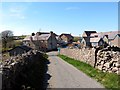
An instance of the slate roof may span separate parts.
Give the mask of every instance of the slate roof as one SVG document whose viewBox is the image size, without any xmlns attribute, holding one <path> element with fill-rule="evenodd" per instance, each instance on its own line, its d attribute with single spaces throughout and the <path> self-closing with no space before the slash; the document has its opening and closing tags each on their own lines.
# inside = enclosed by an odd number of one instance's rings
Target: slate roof
<svg viewBox="0 0 120 90">
<path fill-rule="evenodd" d="M 98 36 L 100 38 L 102 38 L 106 35 L 108 35 L 108 39 L 112 39 L 110 40 L 114 39 L 117 34 L 120 34 L 120 31 L 111 31 L 109 32 L 105 32 L 93 33 L 90 35 L 91 37 Z"/>
<path fill-rule="evenodd" d="M 39 35 L 44 34 L 49 34 L 49 32 L 37 32 Z"/>
<path fill-rule="evenodd" d="M 32 41 L 37 40 L 48 40 L 51 35 L 52 34 L 56 36 L 57 38 L 58 35 L 52 32 L 52 31 L 50 32 L 38 32 L 33 36 L 29 35 L 24 38 L 23 41 L 29 41 L 34 40 Z"/>
<path fill-rule="evenodd" d="M 40 35 L 47 34 L 50 34 L 50 32 L 36 32 Z M 57 34 L 53 33 L 55 36 L 59 36 Z"/>
<path fill-rule="evenodd" d="M 101 37 L 101 39 L 104 35 L 108 35 L 108 39 L 114 39 L 117 34 L 120 34 L 120 31 L 111 31 L 109 32 L 102 32 L 98 33 L 98 37 Z"/>
<path fill-rule="evenodd" d="M 32 49 L 32 48 L 29 47 L 24 45 L 20 45 L 22 46 L 17 46 L 14 48 L 10 50 L 7 51 L 9 52 L 17 48 L 20 48 L 28 52 L 28 51 Z"/>
<path fill-rule="evenodd" d="M 89 36 L 93 33 L 98 33 L 95 31 L 83 31 L 85 32 L 87 36 Z"/>
<path fill-rule="evenodd" d="M 50 36 L 50 34 L 42 34 L 40 35 L 31 36 L 27 36 L 22 40 L 25 41 L 30 41 L 32 37 L 33 42 L 35 40 L 48 40 Z"/>
<path fill-rule="evenodd" d="M 120 32 L 116 31 L 113 31 L 108 34 L 109 39 L 114 39 L 114 37 Z"/>
<path fill-rule="evenodd" d="M 50 36 L 50 34 L 42 34 L 39 36 L 33 36 L 33 40 L 48 40 Z"/>
</svg>

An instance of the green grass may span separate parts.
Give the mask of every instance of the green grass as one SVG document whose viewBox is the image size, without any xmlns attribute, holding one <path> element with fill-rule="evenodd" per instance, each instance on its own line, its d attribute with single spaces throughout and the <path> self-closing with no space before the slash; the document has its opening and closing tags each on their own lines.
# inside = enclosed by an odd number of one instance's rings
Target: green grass
<svg viewBox="0 0 120 90">
<path fill-rule="evenodd" d="M 3 61 L 9 59 L 10 57 L 8 52 L 4 52 L 6 53 L 2 53 L 2 59 Z"/>
<path fill-rule="evenodd" d="M 14 44 L 15 46 L 19 46 L 22 45 L 22 40 L 14 40 Z"/>
<path fill-rule="evenodd" d="M 90 65 L 80 61 L 76 60 L 75 60 L 72 58 L 70 58 L 64 55 L 58 55 L 58 56 L 67 62 L 72 65 L 86 74 L 92 78 L 96 80 L 102 84 L 105 88 L 113 90 L 120 90 L 120 81 L 119 83 L 120 76 L 116 74 L 112 73 L 103 72 L 97 69 L 96 69 Z"/>
<path fill-rule="evenodd" d="M 2 52 L 8 51 L 9 50 L 17 46 L 23 45 L 22 44 L 22 40 L 14 40 L 10 42 L 9 42 L 7 46 L 5 47 L 7 48 L 2 47 L 0 50 L 2 50 Z"/>
<path fill-rule="evenodd" d="M 13 48 L 7 48 L 9 47 L 6 48 L 2 47 L 1 50 L 2 48 L 2 52 L 6 52 L 11 49 Z"/>
</svg>

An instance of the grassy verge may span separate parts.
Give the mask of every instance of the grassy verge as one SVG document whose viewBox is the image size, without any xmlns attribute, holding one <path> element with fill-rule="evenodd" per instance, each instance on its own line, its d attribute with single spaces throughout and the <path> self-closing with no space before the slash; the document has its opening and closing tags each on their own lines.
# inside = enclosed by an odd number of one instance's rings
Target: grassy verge
<svg viewBox="0 0 120 90">
<path fill-rule="evenodd" d="M 3 61 L 9 59 L 10 57 L 8 52 L 4 52 L 6 53 L 2 53 L 2 59 Z"/>
<path fill-rule="evenodd" d="M 70 58 L 66 56 L 62 55 L 58 55 L 58 56 L 67 62 L 71 64 L 75 67 L 83 72 L 89 76 L 95 79 L 99 82 L 106 88 L 113 90 L 120 90 L 120 85 L 119 85 L 120 83 L 119 78 L 120 80 L 120 76 L 116 75 L 118 74 L 111 73 L 103 72 L 97 69 L 96 69 L 88 64 L 85 63 L 80 61 L 75 60 L 72 58 Z"/>
</svg>

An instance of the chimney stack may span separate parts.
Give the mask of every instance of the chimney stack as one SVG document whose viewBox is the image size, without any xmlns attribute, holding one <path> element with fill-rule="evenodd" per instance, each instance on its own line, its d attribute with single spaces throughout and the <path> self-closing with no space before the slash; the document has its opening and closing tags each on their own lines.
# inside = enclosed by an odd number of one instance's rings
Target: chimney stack
<svg viewBox="0 0 120 90">
<path fill-rule="evenodd" d="M 52 36 L 53 35 L 53 31 L 50 31 L 50 35 Z"/>
</svg>

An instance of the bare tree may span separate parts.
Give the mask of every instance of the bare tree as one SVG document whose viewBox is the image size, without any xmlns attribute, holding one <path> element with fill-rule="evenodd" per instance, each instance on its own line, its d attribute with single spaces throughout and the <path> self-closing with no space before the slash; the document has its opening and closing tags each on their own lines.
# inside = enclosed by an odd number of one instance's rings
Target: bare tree
<svg viewBox="0 0 120 90">
<path fill-rule="evenodd" d="M 6 30 L 2 32 L 1 33 L 2 45 L 6 50 L 7 44 L 7 43 L 12 41 L 13 39 L 13 32 L 10 30 Z"/>
</svg>

